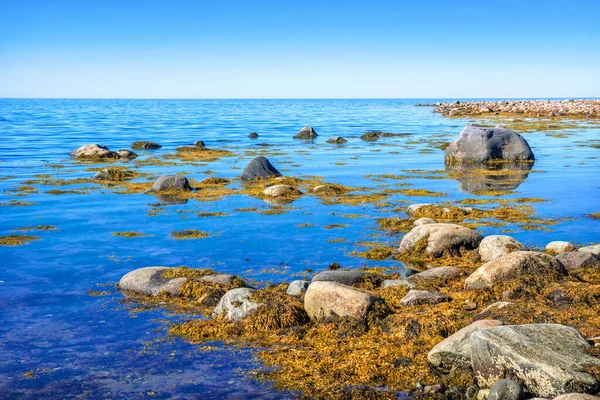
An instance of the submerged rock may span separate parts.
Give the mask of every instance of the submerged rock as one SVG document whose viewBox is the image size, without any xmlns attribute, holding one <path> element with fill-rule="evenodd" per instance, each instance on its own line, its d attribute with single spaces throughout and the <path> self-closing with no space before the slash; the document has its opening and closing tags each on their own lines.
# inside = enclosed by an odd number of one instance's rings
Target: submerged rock
<svg viewBox="0 0 600 400">
<path fill-rule="evenodd" d="M 549 243 L 548 243 L 545 248 L 546 252 L 550 253 L 551 254 L 558 254 L 564 252 L 571 252 L 575 251 L 575 247 L 572 243 L 564 241 L 553 241 Z"/>
<path fill-rule="evenodd" d="M 311 320 L 322 320 L 333 316 L 342 317 L 349 317 L 364 320 L 370 310 L 377 300 L 376 298 L 367 293 L 349 286 L 343 285 L 335 282 L 313 281 L 309 286 L 305 294 L 304 305 L 305 309 Z"/>
<path fill-rule="evenodd" d="M 257 133 L 253 132 L 249 134 L 248 137 L 248 138 L 252 139 L 255 139 L 259 137 L 259 135 Z"/>
<path fill-rule="evenodd" d="M 338 136 L 336 136 L 327 140 L 327 143 L 334 144 L 342 144 L 347 142 L 347 140 L 342 137 Z"/>
<path fill-rule="evenodd" d="M 376 141 L 379 139 L 379 135 L 374 131 L 368 131 L 370 132 L 365 132 L 365 133 L 361 135 L 361 139 L 365 141 Z"/>
<path fill-rule="evenodd" d="M 251 301 L 250 298 L 255 290 L 248 288 L 236 288 L 225 293 L 217 305 L 211 316 L 215 317 L 223 315 L 230 320 L 237 320 L 245 318 L 264 304 Z"/>
<path fill-rule="evenodd" d="M 356 271 L 341 271 L 324 271 L 319 273 L 312 278 L 312 282 L 322 281 L 335 282 L 346 285 L 350 286 L 362 282 L 365 278 L 370 277 L 375 277 L 375 275 L 364 272 Z"/>
<path fill-rule="evenodd" d="M 191 191 L 192 189 L 186 177 L 178 175 L 166 175 L 159 177 L 150 190 L 154 192 L 170 190 L 182 190 Z"/>
<path fill-rule="evenodd" d="M 525 246 L 512 237 L 500 235 L 491 235 L 484 238 L 481 242 L 478 249 L 481 260 L 485 262 L 492 261 L 512 252 L 517 251 L 524 251 L 528 249 Z"/>
<path fill-rule="evenodd" d="M 311 127 L 309 126 L 305 126 L 307 127 L 302 128 L 299 133 L 294 136 L 294 138 L 299 139 L 313 139 L 317 137 L 318 135 L 315 130 Z"/>
<path fill-rule="evenodd" d="M 600 268 L 600 256 L 592 253 L 578 252 L 564 252 L 556 255 L 556 259 L 564 265 L 567 270 L 574 270 L 582 268 L 593 267 Z"/>
<path fill-rule="evenodd" d="M 424 280 L 448 280 L 459 277 L 463 274 L 462 270 L 458 268 L 449 266 L 442 266 L 429 269 L 422 272 L 417 273 L 407 278 L 409 281 Z"/>
<path fill-rule="evenodd" d="M 87 144 L 89 145 L 82 146 L 73 151 L 69 154 L 74 157 L 80 159 L 94 160 L 95 159 L 116 159 L 121 158 L 117 152 L 111 151 L 108 147 L 95 144 Z"/>
<path fill-rule="evenodd" d="M 161 145 L 157 143 L 148 141 L 136 141 L 131 144 L 131 148 L 133 149 L 142 150 L 152 150 L 161 148 Z"/>
<path fill-rule="evenodd" d="M 287 185 L 273 185 L 263 190 L 263 195 L 269 197 L 281 197 L 298 196 L 302 194 L 300 191 L 291 186 Z"/>
<path fill-rule="evenodd" d="M 194 142 L 194 147 L 201 148 L 205 148 L 206 146 L 205 142 L 201 140 L 198 140 Z"/>
<path fill-rule="evenodd" d="M 458 138 L 449 145 L 445 151 L 445 156 L 446 162 L 450 164 L 471 163 L 481 163 L 497 161 L 522 162 L 534 161 L 534 156 L 526 140 L 521 136 L 515 132 L 504 128 L 483 128 L 472 126 L 467 126 L 461 132 Z"/>
<path fill-rule="evenodd" d="M 246 167 L 241 175 L 241 179 L 246 181 L 258 179 L 265 179 L 282 176 L 280 172 L 271 164 L 267 158 L 261 156 L 253 159 Z"/>
<path fill-rule="evenodd" d="M 172 295 L 178 295 L 183 284 L 187 282 L 187 278 L 183 277 L 173 278 L 163 278 L 162 274 L 171 268 L 165 267 L 144 267 L 132 271 L 123 276 L 117 285 L 120 290 L 130 291 L 149 295 L 156 296 L 162 293 L 166 293 Z"/>
<path fill-rule="evenodd" d="M 437 304 L 443 302 L 451 301 L 452 299 L 448 296 L 442 293 L 433 291 L 410 289 L 406 296 L 401 299 L 400 304 L 405 306 L 409 306 L 425 304 Z"/>
<path fill-rule="evenodd" d="M 596 378 L 586 371 L 592 366 L 600 366 L 600 360 L 587 354 L 591 347 L 578 331 L 570 327 L 557 324 L 530 324 L 526 325 L 499 326 L 474 332 L 470 339 L 472 366 L 480 387 L 491 387 L 502 378 L 508 377 L 519 380 L 524 384 L 526 391 L 537 396 L 551 397 L 570 392 L 595 393 L 600 386 Z"/>
<path fill-rule="evenodd" d="M 290 283 L 288 287 L 286 292 L 288 295 L 295 296 L 300 296 L 305 293 L 310 283 L 309 281 L 301 280 L 295 280 Z"/>
<path fill-rule="evenodd" d="M 472 230 L 459 225 L 442 223 L 436 223 L 418 226 L 414 228 L 403 237 L 399 249 L 400 254 L 408 254 L 416 256 L 420 256 L 439 257 L 445 254 L 460 254 L 466 251 L 476 249 L 483 238 L 480 234 Z"/>
</svg>

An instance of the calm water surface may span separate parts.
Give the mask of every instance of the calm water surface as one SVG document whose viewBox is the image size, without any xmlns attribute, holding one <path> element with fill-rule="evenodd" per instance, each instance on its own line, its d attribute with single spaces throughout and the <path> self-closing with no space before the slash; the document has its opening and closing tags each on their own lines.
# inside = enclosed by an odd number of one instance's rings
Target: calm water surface
<svg viewBox="0 0 600 400">
<path fill-rule="evenodd" d="M 213 100 L 191 101 L 117 100 L 0 100 L 0 105 L 0 202 L 27 201 L 33 206 L 0 206 L 0 235 L 15 234 L 17 228 L 40 225 L 55 225 L 59 230 L 29 233 L 42 239 L 22 246 L 0 248 L 0 398 L 256 398 L 288 398 L 293 394 L 276 391 L 270 383 L 253 380 L 246 374 L 259 366 L 250 349 L 222 349 L 203 351 L 178 339 L 165 340 L 165 322 L 181 318 L 160 310 L 136 313 L 125 307 L 111 286 L 130 270 L 150 265 L 208 267 L 262 283 L 292 280 L 308 268 L 319 272 L 335 261 L 348 268 L 380 265 L 402 269 L 396 261 L 369 261 L 350 255 L 360 242 L 377 240 L 398 243 L 399 237 L 377 237 L 375 218 L 402 215 L 393 208 L 411 203 L 449 201 L 479 197 L 463 191 L 454 179 L 426 179 L 432 176 L 443 176 L 443 152 L 432 145 L 432 141 L 451 141 L 470 119 L 445 119 L 428 107 L 415 107 L 413 100 Z M 421 170 L 418 177 L 403 181 L 415 188 L 447 193 L 445 198 L 391 196 L 388 207 L 324 205 L 315 197 L 305 196 L 291 204 L 293 208 L 281 215 L 234 211 L 247 207 L 270 208 L 263 200 L 245 196 L 230 196 L 215 202 L 197 202 L 165 206 L 157 216 L 147 214 L 157 199 L 147 194 L 120 195 L 103 187 L 85 194 L 52 195 L 45 192 L 57 187 L 35 185 L 37 192 L 25 195 L 16 190 L 23 182 L 43 173 L 62 179 L 93 176 L 88 165 L 73 163 L 66 153 L 88 143 L 104 144 L 114 150 L 128 147 L 133 140 L 152 140 L 164 145 L 159 151 L 138 151 L 140 160 L 173 152 L 175 147 L 202 140 L 211 148 L 224 148 L 237 154 L 202 166 L 181 165 L 165 167 L 145 166 L 139 170 L 155 175 L 184 172 L 187 177 L 200 180 L 208 176 L 236 178 L 250 159 L 262 151 L 287 176 L 318 175 L 328 182 L 384 189 L 400 182 L 373 181 L 366 174 L 408 174 L 402 170 Z M 540 247 L 553 240 L 568 240 L 582 245 L 600 241 L 600 222 L 586 215 L 600 211 L 600 150 L 588 146 L 600 139 L 599 128 L 587 124 L 555 133 L 543 131 L 525 134 L 537 158 L 532 171 L 507 197 L 540 197 L 550 201 L 533 204 L 540 218 L 567 218 L 545 231 L 516 229 L 511 235 L 529 246 Z M 205 240 L 171 240 L 170 232 L 185 229 L 198 229 L 215 234 Z M 362 132 L 373 129 L 411 135 L 364 142 L 358 138 Z M 291 138 L 304 125 L 312 125 L 320 135 L 312 144 Z M 111 235 L 119 231 L 139 231 L 153 236 L 130 239 Z M 350 141 L 339 147 L 325 143 L 330 136 L 344 136 Z M 197 217 L 198 212 L 227 212 L 225 217 Z M 111 291 L 109 296 L 89 296 L 89 291 Z M 328 224 L 349 224 L 343 229 L 323 229 Z M 499 233 L 500 228 L 485 228 L 484 234 Z M 253 141 L 246 136 L 256 131 L 261 137 Z M 345 237 L 344 244 L 326 241 Z M 35 380 L 22 375 L 34 370 Z M 299 224 L 314 224 L 300 230 Z M 348 218 L 348 214 L 360 214 L 358 218 Z"/>
</svg>

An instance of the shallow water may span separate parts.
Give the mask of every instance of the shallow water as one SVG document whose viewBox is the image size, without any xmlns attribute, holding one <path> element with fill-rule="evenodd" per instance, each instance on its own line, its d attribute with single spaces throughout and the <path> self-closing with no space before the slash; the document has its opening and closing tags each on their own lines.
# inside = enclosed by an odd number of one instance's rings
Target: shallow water
<svg viewBox="0 0 600 400">
<path fill-rule="evenodd" d="M 35 203 L 28 206 L 0 206 L 0 235 L 23 234 L 39 236 L 41 240 L 14 247 L 0 246 L 0 398 L 73 398 L 197 398 L 288 398 L 292 394 L 276 391 L 269 382 L 257 382 L 247 375 L 258 365 L 250 349 L 202 349 L 165 336 L 165 322 L 186 318 L 158 310 L 136 313 L 124 305 L 112 285 L 129 270 L 150 265 L 205 267 L 237 274 L 258 284 L 294 280 L 308 269 L 319 272 L 335 261 L 344 267 L 379 266 L 402 269 L 398 261 L 369 261 L 349 254 L 365 241 L 398 242 L 400 238 L 377 231 L 375 218 L 402 214 L 392 209 L 412 203 L 454 201 L 469 198 L 488 198 L 461 191 L 459 183 L 444 174 L 443 151 L 433 146 L 432 141 L 451 141 L 471 119 L 465 118 L 448 119 L 433 113 L 431 107 L 415 107 L 417 100 L 0 100 L 0 204 L 14 200 Z M 262 151 L 284 175 L 299 177 L 315 175 L 328 182 L 383 190 L 401 182 L 411 184 L 406 188 L 444 192 L 446 197 L 409 197 L 399 193 L 389 196 L 387 205 L 323 205 L 317 197 L 303 196 L 281 214 L 269 215 L 234 210 L 253 207 L 265 210 L 272 207 L 260 199 L 236 194 L 211 203 L 191 200 L 185 204 L 161 206 L 158 215 L 147 214 L 158 200 L 149 194 L 116 194 L 113 189 L 99 187 L 84 194 L 51 195 L 46 192 L 57 187 L 36 185 L 37 193 L 15 192 L 22 182 L 44 173 L 62 179 L 94 176 L 87 165 L 72 162 L 66 153 L 86 143 L 100 143 L 114 150 L 128 147 L 133 140 L 152 140 L 164 145 L 159 151 L 137 151 L 140 160 L 173 152 L 175 147 L 203 140 L 209 148 L 224 148 L 236 154 L 204 165 L 144 166 L 139 170 L 156 175 L 181 172 L 198 181 L 208 176 L 236 178 L 250 159 Z M 483 227 L 484 234 L 499 233 L 508 228 L 512 236 L 529 246 L 541 248 L 553 240 L 567 240 L 581 245 L 600 242 L 600 222 L 587 216 L 600 211 L 600 149 L 589 147 L 600 138 L 598 126 L 584 122 L 576 128 L 524 134 L 536 156 L 535 165 L 513 192 L 498 198 L 540 197 L 549 201 L 531 204 L 541 218 L 567 218 L 542 230 L 525 230 L 518 225 L 499 228 Z M 213 234 L 200 240 L 173 240 L 170 232 L 196 228 Z M 411 134 L 364 143 L 359 137 L 366 129 Z M 312 125 L 320 136 L 311 143 L 291 138 L 304 125 Z M 414 176 L 400 181 L 371 179 L 365 175 L 386 173 Z M 55 231 L 17 232 L 13 229 L 41 225 L 55 225 Z M 111 232 L 138 231 L 152 236 L 136 238 L 114 237 Z M 330 136 L 345 136 L 349 143 L 339 146 L 325 143 Z M 227 212 L 225 217 L 198 217 L 199 212 Z M 90 296 L 88 291 L 109 291 L 109 296 Z M 251 131 L 261 135 L 256 141 L 246 138 Z M 323 229 L 330 224 L 348 224 L 336 229 Z M 66 190 L 90 184 L 58 187 Z M 346 238 L 346 242 L 327 242 L 337 238 Z M 22 375 L 33 370 L 34 378 Z"/>
</svg>

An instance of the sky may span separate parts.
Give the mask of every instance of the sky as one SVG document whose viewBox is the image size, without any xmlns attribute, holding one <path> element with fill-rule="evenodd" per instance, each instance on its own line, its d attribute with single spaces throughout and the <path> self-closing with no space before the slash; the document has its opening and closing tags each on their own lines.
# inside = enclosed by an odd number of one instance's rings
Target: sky
<svg viewBox="0 0 600 400">
<path fill-rule="evenodd" d="M 70 98 L 490 98 L 600 97 L 600 0 L 472 0 L 337 0 L 42 0 L 0 0 L 0 97 Z"/>
</svg>

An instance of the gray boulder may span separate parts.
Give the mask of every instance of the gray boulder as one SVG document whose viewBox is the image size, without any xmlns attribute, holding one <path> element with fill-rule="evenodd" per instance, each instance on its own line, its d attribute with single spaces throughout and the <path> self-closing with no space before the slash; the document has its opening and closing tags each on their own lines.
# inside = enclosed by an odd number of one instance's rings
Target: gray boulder
<svg viewBox="0 0 600 400">
<path fill-rule="evenodd" d="M 312 278 L 312 282 L 325 281 L 330 282 L 334 282 L 350 286 L 361 282 L 365 278 L 373 275 L 365 272 L 355 271 L 341 271 L 324 271 L 319 273 Z"/>
<path fill-rule="evenodd" d="M 571 392 L 594 393 L 600 388 L 598 380 L 587 371 L 590 366 L 600 366 L 600 360 L 589 355 L 591 345 L 573 328 L 557 324 L 530 324 L 524 325 L 502 326 L 476 331 L 470 337 L 472 367 L 480 387 L 489 388 L 501 379 L 506 378 L 517 379 L 523 383 L 526 391 L 536 396 L 551 397 Z"/>
<path fill-rule="evenodd" d="M 248 137 L 248 138 L 252 139 L 255 139 L 259 137 L 259 135 L 257 133 L 253 132 L 249 134 Z"/>
<path fill-rule="evenodd" d="M 379 138 L 379 136 L 377 132 L 373 131 L 368 131 L 361 135 L 361 139 L 365 141 L 377 141 Z"/>
<path fill-rule="evenodd" d="M 139 293 L 156 296 L 162 293 L 166 293 L 170 295 L 178 295 L 183 284 L 187 282 L 187 278 L 183 277 L 173 278 L 163 278 L 162 274 L 171 268 L 165 267 L 144 267 L 132 271 L 123 276 L 117 284 L 119 290 L 129 291 Z"/>
<path fill-rule="evenodd" d="M 267 158 L 260 156 L 250 161 L 250 162 L 246 167 L 241 175 L 241 179 L 248 181 L 258 179 L 266 179 L 283 176 L 272 164 L 271 164 Z"/>
<path fill-rule="evenodd" d="M 150 191 L 155 192 L 170 190 L 182 190 L 191 191 L 192 189 L 187 178 L 183 176 L 177 175 L 166 175 L 159 177 L 150 190 Z"/>
<path fill-rule="evenodd" d="M 445 151 L 445 159 L 448 164 L 473 163 L 483 163 L 493 161 L 526 162 L 534 160 L 534 156 L 526 140 L 515 132 L 504 128 L 483 128 L 472 126 L 468 126 L 463 129 L 458 138 L 449 145 Z"/>
<path fill-rule="evenodd" d="M 82 146 L 68 154 L 78 159 L 91 160 L 112 159 L 116 159 L 121 158 L 117 152 L 111 151 L 108 147 L 95 144 L 87 144 L 89 145 Z"/>
<path fill-rule="evenodd" d="M 213 318 L 219 316 L 223 315 L 230 320 L 237 320 L 242 319 L 264 305 L 261 303 L 257 303 L 250 300 L 253 290 L 249 288 L 236 288 L 225 293 L 217 305 L 213 313 L 212 314 Z"/>
<path fill-rule="evenodd" d="M 567 394 L 564 394 L 554 398 L 554 400 L 599 400 L 600 398 L 600 397 L 595 396 L 587 394 L 577 393 L 571 393 Z M 532 399 L 530 400 L 534 400 L 536 399 Z"/>
<path fill-rule="evenodd" d="M 288 287 L 286 292 L 288 295 L 295 296 L 300 296 L 305 293 L 310 283 L 309 281 L 301 280 L 295 280 L 290 283 Z"/>
<path fill-rule="evenodd" d="M 578 250 L 579 252 L 588 253 L 592 253 L 598 255 L 600 255 L 600 244 L 597 244 L 589 246 L 579 248 Z"/>
<path fill-rule="evenodd" d="M 327 140 L 327 143 L 334 144 L 342 144 L 347 142 L 347 140 L 342 137 L 338 136 L 336 136 Z"/>
<path fill-rule="evenodd" d="M 593 253 L 579 252 L 564 252 L 556 255 L 556 259 L 564 265 L 567 270 L 574 270 L 582 268 L 593 267 L 600 268 L 600 256 Z"/>
<path fill-rule="evenodd" d="M 302 128 L 299 133 L 294 136 L 295 139 L 313 139 L 317 137 L 318 135 L 315 130 L 311 127 L 309 126 L 305 126 L 307 127 Z"/>
<path fill-rule="evenodd" d="M 161 148 L 160 144 L 148 141 L 136 141 L 131 144 L 131 148 L 133 149 L 140 150 L 152 150 Z"/>
<path fill-rule="evenodd" d="M 137 154 L 129 150 L 125 149 L 122 149 L 117 151 L 117 154 L 121 160 L 131 160 L 137 158 Z"/>
<path fill-rule="evenodd" d="M 423 225 L 436 223 L 435 219 L 423 217 L 425 218 L 420 218 L 414 221 L 414 226 L 419 226 Z"/>
<path fill-rule="evenodd" d="M 386 288 L 401 286 L 412 288 L 416 286 L 415 284 L 411 282 L 406 279 L 388 279 L 390 280 L 385 280 L 381 283 L 381 287 L 385 289 Z"/>
<path fill-rule="evenodd" d="M 298 196 L 302 194 L 300 191 L 289 185 L 278 184 L 268 187 L 263 190 L 263 195 L 269 197 L 281 197 L 294 196 Z"/>
<path fill-rule="evenodd" d="M 206 146 L 205 142 L 201 140 L 198 140 L 194 142 L 194 147 L 203 148 L 207 147 Z"/>
<path fill-rule="evenodd" d="M 406 306 L 410 306 L 426 304 L 437 304 L 443 302 L 447 302 L 452 300 L 451 298 L 443 293 L 425 290 L 420 290 L 412 289 L 401 299 L 400 304 Z"/>
<path fill-rule="evenodd" d="M 463 274 L 462 270 L 458 268 L 449 266 L 443 266 L 441 267 L 437 267 L 426 270 L 413 275 L 407 278 L 409 281 L 424 280 L 448 280 L 459 277 Z"/>
<path fill-rule="evenodd" d="M 320 282 L 312 282 L 305 293 L 304 304 L 305 309 L 311 320 L 322 320 L 333 316 L 342 317 L 349 317 L 364 320 L 374 304 L 376 303 L 377 299 L 366 292 L 348 286 L 333 282 L 318 281 Z"/>
<path fill-rule="evenodd" d="M 487 400 L 519 400 L 524 398 L 524 394 L 523 389 L 520 383 L 513 380 L 507 379 L 501 379 L 492 387 L 488 395 Z"/>
<path fill-rule="evenodd" d="M 484 238 L 480 243 L 478 251 L 482 261 L 487 262 L 497 259 L 504 255 L 508 254 L 515 251 L 523 251 L 527 250 L 526 246 L 509 236 L 497 235 L 492 235 Z"/>
<path fill-rule="evenodd" d="M 417 256 L 422 256 L 439 257 L 445 254 L 459 254 L 465 251 L 476 249 L 483 238 L 480 234 L 470 229 L 455 224 L 435 223 L 418 226 L 414 228 L 403 237 L 399 249 L 400 254 L 411 254 Z"/>
</svg>

